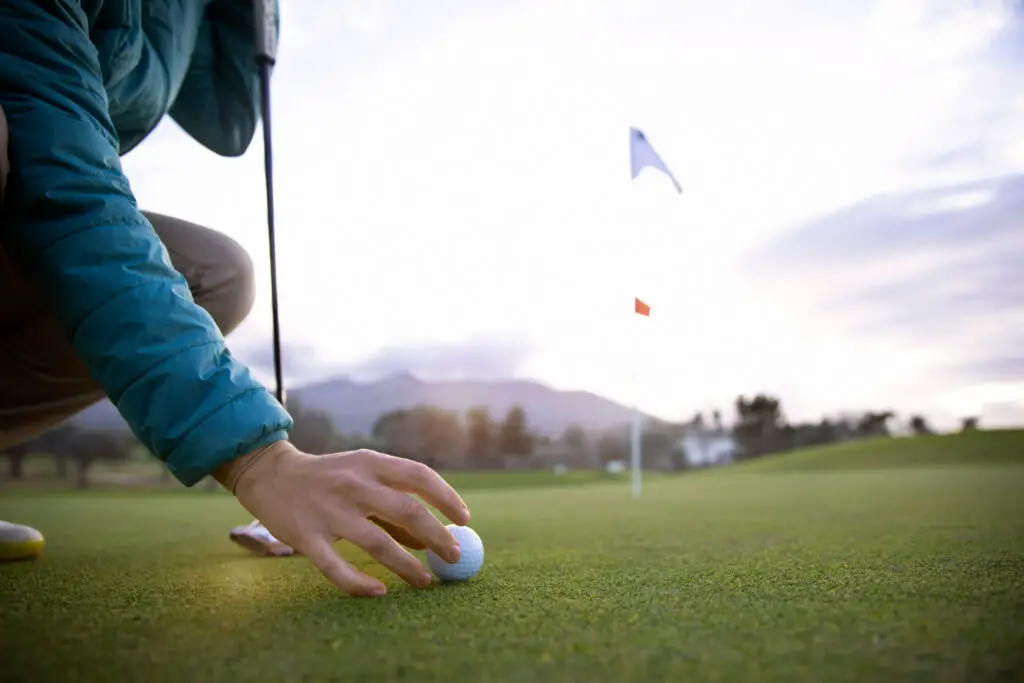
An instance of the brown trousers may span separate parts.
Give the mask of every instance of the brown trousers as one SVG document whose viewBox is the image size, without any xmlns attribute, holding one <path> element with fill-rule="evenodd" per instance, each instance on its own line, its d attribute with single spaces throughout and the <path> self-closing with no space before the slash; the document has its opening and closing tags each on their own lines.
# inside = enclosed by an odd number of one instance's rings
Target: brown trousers
<svg viewBox="0 0 1024 683">
<path fill-rule="evenodd" d="M 103 391 L 92 378 L 38 293 L 4 249 L 2 221 L 0 224 L 0 449 L 31 439 L 105 397 Z M 183 220 L 149 212 L 143 212 L 168 250 L 172 265 L 185 276 L 196 302 L 210 313 L 223 334 L 227 335 L 243 321 L 253 305 L 255 292 L 252 262 L 243 248 L 233 240 L 217 232 Z M 9 166 L 7 151 L 8 135 L 6 120 L 0 108 L 0 222 Z"/>
</svg>

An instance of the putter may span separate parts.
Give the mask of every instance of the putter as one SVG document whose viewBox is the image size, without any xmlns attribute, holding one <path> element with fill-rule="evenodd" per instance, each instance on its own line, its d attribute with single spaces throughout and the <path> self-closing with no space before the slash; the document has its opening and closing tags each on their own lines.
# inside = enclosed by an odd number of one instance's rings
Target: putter
<svg viewBox="0 0 1024 683">
<path fill-rule="evenodd" d="M 271 122 L 270 113 L 270 78 L 276 59 L 277 37 L 276 25 L 275 0 L 253 0 L 256 53 L 255 58 L 259 73 L 260 101 L 264 148 L 264 162 L 271 290 L 273 343 L 275 382 L 275 395 L 281 406 L 285 405 L 282 370 L 276 264 L 273 175 Z M 265 556 L 290 556 L 295 551 L 279 541 L 271 542 L 260 534 L 251 534 L 251 529 L 260 523 L 255 520 L 249 524 L 233 529 L 228 536 L 231 540 L 254 553 Z"/>
<path fill-rule="evenodd" d="M 273 358 L 275 378 L 275 395 L 280 404 L 285 405 L 285 394 L 283 384 L 276 260 L 275 219 L 274 203 L 270 81 L 273 67 L 276 61 L 277 43 L 276 8 L 275 0 L 254 0 L 254 18 L 256 45 L 256 61 L 259 71 L 260 100 L 264 150 L 264 163 L 271 290 L 273 349 Z"/>
</svg>

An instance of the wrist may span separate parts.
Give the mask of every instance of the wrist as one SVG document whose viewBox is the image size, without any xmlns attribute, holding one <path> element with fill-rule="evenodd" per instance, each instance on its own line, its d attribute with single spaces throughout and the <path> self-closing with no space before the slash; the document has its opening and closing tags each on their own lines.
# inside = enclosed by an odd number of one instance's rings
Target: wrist
<svg viewBox="0 0 1024 683">
<path fill-rule="evenodd" d="M 212 477 L 232 494 L 236 493 L 239 483 L 257 462 L 272 460 L 276 459 L 285 453 L 296 452 L 295 448 L 288 440 L 280 440 L 257 449 L 219 466 L 211 473 Z"/>
</svg>

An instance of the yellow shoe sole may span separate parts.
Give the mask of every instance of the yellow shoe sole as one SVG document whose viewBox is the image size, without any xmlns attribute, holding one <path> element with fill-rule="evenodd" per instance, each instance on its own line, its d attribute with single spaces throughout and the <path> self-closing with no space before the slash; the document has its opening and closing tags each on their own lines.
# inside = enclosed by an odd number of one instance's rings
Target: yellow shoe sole
<svg viewBox="0 0 1024 683">
<path fill-rule="evenodd" d="M 43 539 L 35 540 L 0 543 L 0 562 L 6 562 L 28 560 L 34 559 L 40 556 L 43 550 L 45 543 Z"/>
</svg>

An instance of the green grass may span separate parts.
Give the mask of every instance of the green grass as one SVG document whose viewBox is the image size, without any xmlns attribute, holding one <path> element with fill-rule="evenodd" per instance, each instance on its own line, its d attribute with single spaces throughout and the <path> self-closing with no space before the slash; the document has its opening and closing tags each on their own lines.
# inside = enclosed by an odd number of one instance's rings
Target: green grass
<svg viewBox="0 0 1024 683">
<path fill-rule="evenodd" d="M 269 560 L 249 557 L 226 542 L 227 529 L 247 518 L 230 496 L 116 493 L 17 494 L 0 498 L 0 518 L 36 525 L 47 534 L 48 548 L 40 561 L 0 566 L 0 678 L 6 681 L 238 681 L 612 681 L 620 683 L 659 681 L 1024 681 L 1024 452 L 977 459 L 973 450 L 990 435 L 900 443 L 904 452 L 932 452 L 900 467 L 863 466 L 863 458 L 892 444 L 862 445 L 857 468 L 823 468 L 818 460 L 853 458 L 847 448 L 798 454 L 726 470 L 649 480 L 642 501 L 631 500 L 627 483 L 506 488 L 466 486 L 465 494 L 487 549 L 486 567 L 471 583 L 414 591 L 387 577 L 392 593 L 380 600 L 351 600 L 331 588 L 304 559 Z M 352 546 L 338 544 L 344 555 L 379 576 L 388 576 Z M 818 463 L 790 470 L 780 465 L 788 457 Z M 960 463 L 944 455 L 959 439 Z M 1013 452 L 1020 435 L 998 443 Z"/>
<path fill-rule="evenodd" d="M 509 471 L 475 472 L 454 471 L 442 473 L 446 480 L 459 491 L 523 488 L 555 487 L 606 482 L 628 482 L 628 475 L 614 474 L 590 470 L 582 470 L 570 471 L 557 475 L 549 470 L 542 471 Z"/>
<path fill-rule="evenodd" d="M 825 471 L 859 469 L 879 469 L 917 467 L 1024 464 L 1024 430 L 981 430 L 972 432 L 907 438 L 886 438 L 852 441 L 837 445 L 807 449 L 777 457 L 770 457 L 745 463 L 734 471 L 755 472 Z"/>
<path fill-rule="evenodd" d="M 628 474 L 612 474 L 601 471 L 579 470 L 556 474 L 550 469 L 513 471 L 449 471 L 442 474 L 459 490 L 472 490 L 566 486 L 628 480 Z M 161 480 L 161 467 L 155 458 L 143 461 L 111 462 L 97 461 L 90 470 L 90 488 L 94 491 L 108 493 L 128 491 L 137 494 L 141 492 L 149 493 L 172 492 L 177 495 L 184 493 L 197 493 L 203 495 L 225 492 L 219 487 L 210 490 L 203 484 L 184 491 L 176 481 L 167 476 L 166 480 Z M 4 472 L 0 479 L 0 491 L 10 494 L 64 492 L 74 484 L 71 478 L 62 479 L 58 477 L 52 459 L 46 456 L 31 456 L 26 462 L 22 480 L 10 480 Z"/>
</svg>

